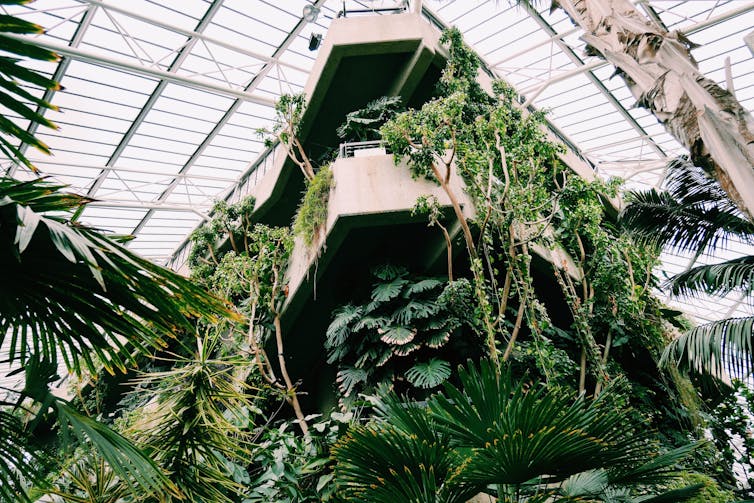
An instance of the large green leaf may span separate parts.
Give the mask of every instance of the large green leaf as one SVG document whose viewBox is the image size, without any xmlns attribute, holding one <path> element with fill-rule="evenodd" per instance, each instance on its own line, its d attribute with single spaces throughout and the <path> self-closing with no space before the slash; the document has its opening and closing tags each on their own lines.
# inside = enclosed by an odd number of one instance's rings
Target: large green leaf
<svg viewBox="0 0 754 503">
<path fill-rule="evenodd" d="M 351 325 L 361 317 L 363 309 L 358 306 L 354 306 L 349 304 L 336 309 L 333 315 L 333 320 L 327 328 L 325 346 L 328 349 L 343 345 L 351 332 Z"/>
<path fill-rule="evenodd" d="M 387 302 L 397 297 L 401 292 L 403 288 L 408 282 L 407 280 L 399 277 L 391 280 L 391 281 L 379 283 L 375 285 L 372 291 L 372 299 L 374 302 L 381 303 Z"/>
<path fill-rule="evenodd" d="M 409 382 L 415 386 L 427 389 L 436 387 L 441 384 L 450 377 L 451 371 L 450 364 L 446 361 L 435 358 L 431 358 L 429 361 L 417 364 L 410 368 L 406 373 L 406 377 Z"/>
<path fill-rule="evenodd" d="M 402 346 L 407 344 L 413 341 L 417 333 L 416 329 L 412 329 L 404 326 L 390 326 L 385 329 L 380 331 L 380 339 L 387 344 Z"/>
</svg>

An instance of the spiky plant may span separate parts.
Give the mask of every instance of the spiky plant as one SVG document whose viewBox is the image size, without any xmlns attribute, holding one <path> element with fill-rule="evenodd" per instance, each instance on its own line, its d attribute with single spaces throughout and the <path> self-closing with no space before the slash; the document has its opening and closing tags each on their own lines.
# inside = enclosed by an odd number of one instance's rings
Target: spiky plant
<svg viewBox="0 0 754 503">
<path fill-rule="evenodd" d="M 659 454 L 649 438 L 651 433 L 633 420 L 630 410 L 617 408 L 608 402 L 609 390 L 594 400 L 553 393 L 542 386 L 528 389 L 512 380 L 509 371 L 499 375 L 490 361 L 482 361 L 478 368 L 472 364 L 459 370 L 460 387 L 445 383 L 445 394 L 430 399 L 427 405 L 401 402 L 392 395 L 379 406 L 377 419 L 368 425 L 356 426 L 334 448 L 336 483 L 344 501 L 410 501 L 418 503 L 465 501 L 478 492 L 490 492 L 502 502 L 587 501 L 633 501 L 634 496 L 649 499 L 656 485 L 666 483 L 673 478 L 676 465 L 694 446 L 690 446 Z M 698 487 L 689 487 L 659 496 L 655 501 L 685 501 Z"/>
</svg>

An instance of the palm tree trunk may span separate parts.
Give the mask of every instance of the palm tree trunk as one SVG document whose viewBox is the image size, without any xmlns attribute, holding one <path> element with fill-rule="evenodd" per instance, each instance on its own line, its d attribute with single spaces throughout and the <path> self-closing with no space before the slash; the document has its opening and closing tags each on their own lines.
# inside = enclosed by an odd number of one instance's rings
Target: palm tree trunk
<svg viewBox="0 0 754 503">
<path fill-rule="evenodd" d="M 731 94 L 700 73 L 690 50 L 694 45 L 680 32 L 668 32 L 640 12 L 630 0 L 554 0 L 585 33 L 582 38 L 587 44 L 587 51 L 603 58 L 616 67 L 616 73 L 623 78 L 639 105 L 651 111 L 673 136 L 690 151 L 692 162 L 712 173 L 742 211 L 751 218 L 754 214 L 754 138 L 754 118 Z"/>
</svg>

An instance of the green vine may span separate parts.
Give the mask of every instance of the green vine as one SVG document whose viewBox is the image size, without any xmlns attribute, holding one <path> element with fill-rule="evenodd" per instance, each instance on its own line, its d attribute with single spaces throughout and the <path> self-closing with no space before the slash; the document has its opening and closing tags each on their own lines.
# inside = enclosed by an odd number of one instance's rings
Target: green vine
<svg viewBox="0 0 754 503">
<path fill-rule="evenodd" d="M 333 175 L 330 165 L 321 167 L 308 186 L 299 206 L 293 225 L 293 233 L 302 238 L 307 247 L 310 247 L 319 240 L 327 220 L 329 196 L 333 183 Z"/>
</svg>

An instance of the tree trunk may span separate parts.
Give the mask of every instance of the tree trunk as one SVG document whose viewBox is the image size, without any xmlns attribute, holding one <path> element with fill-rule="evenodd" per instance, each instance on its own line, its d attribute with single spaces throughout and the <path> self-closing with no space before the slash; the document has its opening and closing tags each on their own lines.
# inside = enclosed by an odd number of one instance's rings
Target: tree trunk
<svg viewBox="0 0 754 503">
<path fill-rule="evenodd" d="M 582 38 L 587 44 L 587 51 L 603 58 L 616 67 L 616 73 L 622 77 L 639 105 L 651 111 L 673 136 L 690 151 L 692 162 L 708 171 L 718 180 L 734 202 L 750 219 L 754 214 L 754 120 L 748 111 L 741 106 L 734 96 L 700 73 L 690 50 L 694 45 L 680 32 L 668 32 L 640 12 L 630 0 L 554 0 L 585 33 Z"/>
</svg>

